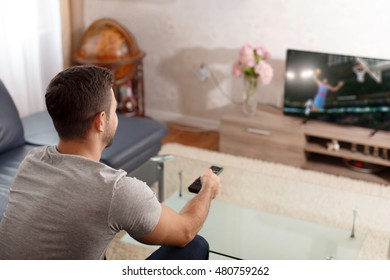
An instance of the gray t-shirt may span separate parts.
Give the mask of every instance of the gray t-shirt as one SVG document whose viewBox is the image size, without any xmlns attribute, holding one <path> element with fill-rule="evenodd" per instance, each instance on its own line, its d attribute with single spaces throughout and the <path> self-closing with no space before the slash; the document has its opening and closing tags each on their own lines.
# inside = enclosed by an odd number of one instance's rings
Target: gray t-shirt
<svg viewBox="0 0 390 280">
<path fill-rule="evenodd" d="M 161 213 L 161 206 L 151 189 L 144 183 L 134 178 L 126 177 L 126 172 L 122 170 L 116 170 L 102 163 L 90 160 L 81 156 L 60 154 L 54 146 L 37 148 L 31 151 L 21 164 L 11 189 L 8 203 L 0 224 L 0 259 L 102 259 L 109 243 L 118 231 L 124 230 L 134 237 L 140 237 L 152 231 L 157 224 Z"/>
</svg>

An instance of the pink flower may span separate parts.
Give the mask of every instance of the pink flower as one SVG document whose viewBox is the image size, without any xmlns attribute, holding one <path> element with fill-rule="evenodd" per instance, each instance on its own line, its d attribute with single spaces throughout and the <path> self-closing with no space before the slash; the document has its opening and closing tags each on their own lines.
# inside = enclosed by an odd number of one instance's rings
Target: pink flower
<svg viewBox="0 0 390 280">
<path fill-rule="evenodd" d="M 237 62 L 233 64 L 232 71 L 234 76 L 238 78 L 241 78 L 243 74 L 243 73 L 240 66 L 240 62 L 238 60 Z"/>
<path fill-rule="evenodd" d="M 273 70 L 271 66 L 263 60 L 259 62 L 259 63 L 255 68 L 255 72 L 258 74 L 262 84 L 267 85 L 271 82 L 273 75 Z"/>
<path fill-rule="evenodd" d="M 273 75 L 273 70 L 271 66 L 265 61 L 271 58 L 270 52 L 266 48 L 262 47 L 255 47 L 248 43 L 240 47 L 239 60 L 234 63 L 232 69 L 233 75 L 238 78 L 244 77 L 245 78 L 250 78 L 250 77 L 258 79 L 260 83 L 266 85 L 270 83 L 272 79 Z"/>
<path fill-rule="evenodd" d="M 255 66 L 256 60 L 253 46 L 250 44 L 245 44 L 245 45 L 241 47 L 240 54 L 240 61 L 244 66 L 253 67 Z"/>
<path fill-rule="evenodd" d="M 265 60 L 271 59 L 269 58 L 271 57 L 270 53 L 266 48 L 262 47 L 258 47 L 257 49 L 256 47 L 256 53 Z"/>
</svg>

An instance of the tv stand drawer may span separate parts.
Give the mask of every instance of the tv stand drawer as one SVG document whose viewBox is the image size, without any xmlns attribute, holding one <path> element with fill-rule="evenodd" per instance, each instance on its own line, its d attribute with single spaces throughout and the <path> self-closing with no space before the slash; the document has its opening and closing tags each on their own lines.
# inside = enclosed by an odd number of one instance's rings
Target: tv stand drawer
<svg viewBox="0 0 390 280">
<path fill-rule="evenodd" d="M 247 117 L 240 113 L 232 114 L 224 116 L 221 120 L 220 133 L 220 148 L 221 152 L 229 153 L 273 162 L 282 163 L 295 166 L 302 166 L 305 159 L 303 149 L 305 141 L 301 129 L 301 123 L 300 119 L 287 117 L 277 113 L 270 112 L 267 107 L 262 106 L 255 117 Z"/>
</svg>

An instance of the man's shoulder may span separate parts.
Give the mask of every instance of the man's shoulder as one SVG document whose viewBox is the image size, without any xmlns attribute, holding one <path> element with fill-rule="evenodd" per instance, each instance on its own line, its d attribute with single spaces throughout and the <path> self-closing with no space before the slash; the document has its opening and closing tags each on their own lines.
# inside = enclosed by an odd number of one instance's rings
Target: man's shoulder
<svg viewBox="0 0 390 280">
<path fill-rule="evenodd" d="M 69 171 L 76 173 L 88 173 L 88 177 L 89 176 L 103 177 L 109 180 L 118 180 L 118 178 L 126 176 L 128 174 L 123 170 L 113 168 L 101 162 L 92 160 L 82 156 L 78 155 L 62 154 L 57 150 L 56 146 L 41 146 L 31 150 L 25 159 L 32 164 L 37 164 L 39 161 L 39 166 L 42 167 L 41 164 L 46 166 L 50 165 L 52 170 L 57 169 L 64 171 Z"/>
<path fill-rule="evenodd" d="M 29 155 L 33 155 L 42 153 L 46 153 L 48 149 L 51 146 L 38 146 L 34 148 L 30 150 L 31 151 L 27 154 Z"/>
<path fill-rule="evenodd" d="M 49 147 L 50 146 L 37 146 L 29 151 L 25 157 L 23 162 L 29 161 L 27 162 L 35 161 L 36 159 L 40 160 L 45 157 L 45 155 L 49 152 L 47 151 Z"/>
<path fill-rule="evenodd" d="M 58 153 L 55 146 L 38 146 L 30 150 L 26 157 L 34 157 L 38 156 L 39 157 L 51 154 Z"/>
</svg>

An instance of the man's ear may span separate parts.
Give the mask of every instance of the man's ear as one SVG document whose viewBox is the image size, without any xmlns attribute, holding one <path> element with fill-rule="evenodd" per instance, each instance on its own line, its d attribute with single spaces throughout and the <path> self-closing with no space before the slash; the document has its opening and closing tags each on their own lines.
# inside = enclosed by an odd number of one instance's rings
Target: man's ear
<svg viewBox="0 0 390 280">
<path fill-rule="evenodd" d="M 106 114 L 104 111 L 97 114 L 94 119 L 93 124 L 94 127 L 97 131 L 102 132 L 105 130 Z"/>
</svg>

